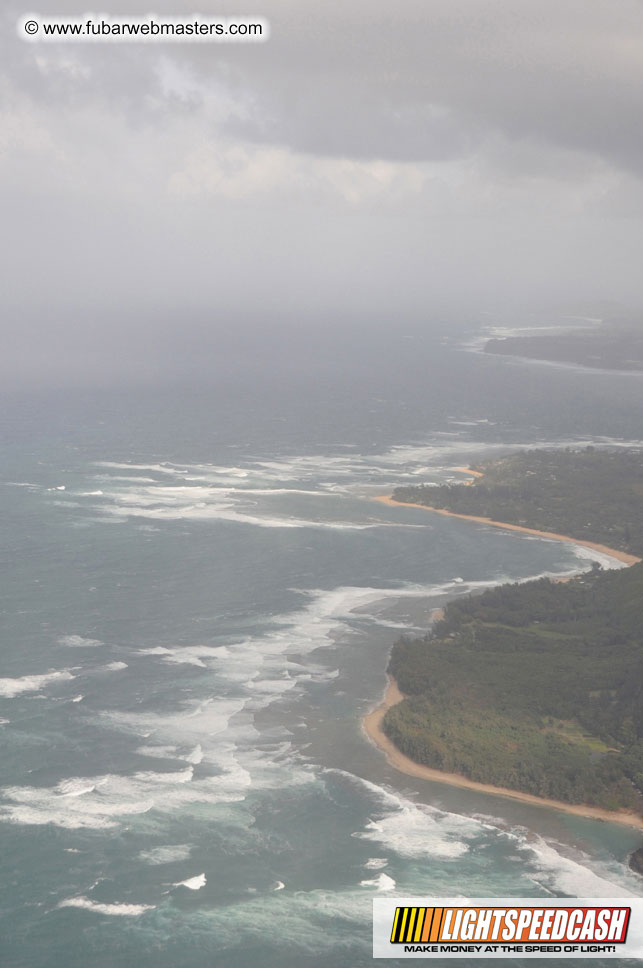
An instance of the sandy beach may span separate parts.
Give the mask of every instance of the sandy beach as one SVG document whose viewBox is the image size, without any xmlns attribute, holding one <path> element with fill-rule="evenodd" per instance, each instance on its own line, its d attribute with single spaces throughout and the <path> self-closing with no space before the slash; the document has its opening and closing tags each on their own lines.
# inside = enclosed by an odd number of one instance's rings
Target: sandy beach
<svg viewBox="0 0 643 968">
<path fill-rule="evenodd" d="M 642 559 L 633 555 L 598 543 L 553 532 L 542 531 L 524 526 L 493 520 L 485 517 L 458 513 L 418 503 L 396 501 L 391 495 L 384 495 L 373 498 L 382 503 L 393 506 L 414 507 L 446 516 L 458 518 L 550 539 L 568 542 L 586 547 L 614 558 L 628 565 L 639 563 Z"/>
<path fill-rule="evenodd" d="M 467 466 L 458 466 L 450 469 L 460 473 L 464 473 L 476 478 L 481 478 L 484 476 L 483 472 L 475 470 Z"/>
<path fill-rule="evenodd" d="M 389 676 L 387 688 L 382 702 L 362 719 L 362 727 L 366 735 L 378 748 L 384 752 L 389 763 L 394 767 L 405 774 L 493 795 L 508 797 L 525 803 L 552 808 L 579 816 L 635 827 L 643 829 L 643 817 L 626 811 L 611 811 L 588 805 L 577 805 L 544 798 L 503 787 L 499 787 L 470 780 L 459 774 L 448 773 L 419 764 L 404 755 L 383 732 L 382 721 L 388 709 L 405 698 L 399 689 L 395 680 Z"/>
<path fill-rule="evenodd" d="M 388 709 L 405 698 L 393 677 L 389 676 L 388 683 L 382 702 L 362 719 L 362 728 L 367 736 L 386 756 L 389 763 L 397 769 L 409 775 L 490 794 L 503 796 L 531 804 L 550 807 L 567 813 L 643 829 L 643 817 L 627 811 L 611 811 L 588 805 L 577 805 L 539 797 L 531 794 L 470 780 L 459 774 L 448 773 L 419 764 L 404 755 L 383 732 L 382 721 Z M 501 522 L 479 516 L 461 514 L 416 503 L 398 502 L 389 495 L 374 498 L 387 505 L 416 507 L 436 513 L 551 539 L 569 542 L 587 547 L 612 557 L 628 565 L 639 563 L 641 558 L 600 544 L 552 532 L 545 532 L 523 526 Z M 467 468 L 456 469 L 478 474 Z M 434 614 L 434 619 L 441 617 Z"/>
</svg>

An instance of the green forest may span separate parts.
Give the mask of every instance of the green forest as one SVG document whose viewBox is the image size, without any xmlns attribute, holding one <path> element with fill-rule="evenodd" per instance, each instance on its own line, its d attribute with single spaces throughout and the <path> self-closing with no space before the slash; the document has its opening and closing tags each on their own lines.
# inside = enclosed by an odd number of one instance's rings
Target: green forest
<svg viewBox="0 0 643 968">
<path fill-rule="evenodd" d="M 507 585 L 449 603 L 443 618 L 423 639 L 401 638 L 393 648 L 389 669 L 407 698 L 387 712 L 383 726 L 390 739 L 414 761 L 475 780 L 574 803 L 587 803 L 610 809 L 626 808 L 643 811 L 643 563 L 619 570 L 590 572 L 565 584 L 544 580 Z M 431 505 L 436 491 L 465 493 L 466 512 L 512 521 L 494 487 L 502 466 L 511 472 L 499 487 L 506 487 L 521 524 L 529 507 L 528 525 L 575 534 L 589 522 L 600 520 L 587 536 L 640 553 L 643 547 L 634 507 L 643 501 L 643 473 L 639 455 L 585 451 L 578 453 L 535 452 L 484 465 L 486 492 L 470 499 L 482 485 L 430 489 Z M 521 493 L 519 470 L 533 469 L 528 488 Z M 544 507 L 547 493 L 561 497 L 554 514 Z M 579 495 L 567 496 L 560 480 L 579 485 Z M 575 507 L 574 522 L 565 519 L 560 504 Z M 601 504 L 603 492 L 610 497 L 604 514 Z"/>
<path fill-rule="evenodd" d="M 643 454 L 639 451 L 607 451 L 588 447 L 583 450 L 532 450 L 475 465 L 485 475 L 466 487 L 461 484 L 407 486 L 396 488 L 393 494 L 395 500 L 426 505 L 459 513 L 483 516 L 491 519 L 594 541 L 643 556 Z"/>
</svg>

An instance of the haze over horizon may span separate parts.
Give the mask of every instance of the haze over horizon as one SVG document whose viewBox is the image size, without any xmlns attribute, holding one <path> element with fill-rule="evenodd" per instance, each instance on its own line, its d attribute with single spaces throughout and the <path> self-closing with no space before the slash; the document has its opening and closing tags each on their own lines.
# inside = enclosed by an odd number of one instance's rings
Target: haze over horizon
<svg viewBox="0 0 643 968">
<path fill-rule="evenodd" d="M 638 255 L 643 239 L 643 135 L 643 8 L 634 0 L 506 3 L 499 0 L 410 0 L 394 6 L 377 0 L 302 5 L 291 0 L 266 0 L 261 6 L 205 4 L 202 15 L 255 15 L 269 19 L 272 37 L 262 44 L 96 43 L 26 43 L 15 30 L 24 9 L 12 1 L 2 16 L 0 200 L 3 214 L 3 353 L 0 374 L 4 387 L 164 377 L 206 365 L 231 327 L 252 334 L 285 324 L 296 332 L 355 326 L 433 326 L 439 312 L 475 316 L 482 310 L 526 312 L 613 303 L 638 309 L 643 304 Z M 45 15 L 76 16 L 86 12 L 82 3 L 47 1 Z M 186 16 L 194 11 L 182 0 L 155 4 L 157 15 Z M 148 3 L 128 3 L 127 16 L 149 13 Z M 126 14 L 110 0 L 106 13 Z"/>
</svg>

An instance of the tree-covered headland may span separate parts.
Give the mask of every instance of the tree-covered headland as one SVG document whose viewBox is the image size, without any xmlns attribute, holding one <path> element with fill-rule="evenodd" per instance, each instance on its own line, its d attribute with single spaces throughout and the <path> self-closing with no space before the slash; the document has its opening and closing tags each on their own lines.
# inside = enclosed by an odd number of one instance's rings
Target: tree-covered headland
<svg viewBox="0 0 643 968">
<path fill-rule="evenodd" d="M 416 762 L 483 782 L 569 802 L 593 804 L 610 809 L 643 809 L 643 563 L 620 570 L 592 572 L 564 584 L 545 580 L 507 585 L 449 603 L 443 618 L 424 639 L 400 639 L 393 648 L 389 669 L 408 698 L 389 710 L 383 724 L 388 737 Z M 643 471 L 640 454 L 590 452 L 531 452 L 480 466 L 485 476 L 471 486 L 426 489 L 427 504 L 597 540 L 635 553 L 642 551 Z M 397 499 L 417 500 L 419 488 L 396 490 Z"/>
<path fill-rule="evenodd" d="M 393 498 L 399 501 L 422 504 L 462 514 L 475 515 L 545 531 L 551 531 L 601 543 L 643 557 L 643 454 L 639 451 L 606 451 L 588 447 L 583 450 L 540 450 L 528 451 L 475 466 L 484 475 L 466 487 L 459 484 L 436 486 L 407 486 L 394 489 Z"/>
</svg>

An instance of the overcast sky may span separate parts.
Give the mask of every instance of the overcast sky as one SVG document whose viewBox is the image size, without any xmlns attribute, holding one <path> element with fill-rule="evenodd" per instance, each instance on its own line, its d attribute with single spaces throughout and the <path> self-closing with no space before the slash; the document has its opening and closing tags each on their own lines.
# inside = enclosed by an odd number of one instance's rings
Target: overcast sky
<svg viewBox="0 0 643 968">
<path fill-rule="evenodd" d="M 134 44 L 26 43 L 16 33 L 17 18 L 31 10 L 12 1 L 4 6 L 0 60 L 0 179 L 2 244 L 2 378 L 41 378 L 54 355 L 64 371 L 95 366 L 101 357 L 124 371 L 139 364 L 146 353 L 171 356 L 182 344 L 205 341 L 227 325 L 269 326 L 279 319 L 295 320 L 298 326 L 345 325 L 354 320 L 409 318 L 415 325 L 446 304 L 467 311 L 589 304 L 613 298 L 635 308 L 643 304 L 641 258 L 643 247 L 643 3 L 639 0 L 263 0 L 201 3 L 202 15 L 258 15 L 270 20 L 271 37 L 265 44 Z M 191 14 L 195 7 L 182 1 L 106 3 L 99 6 L 110 13 Z M 40 14 L 79 15 L 90 5 L 42 0 Z"/>
</svg>

